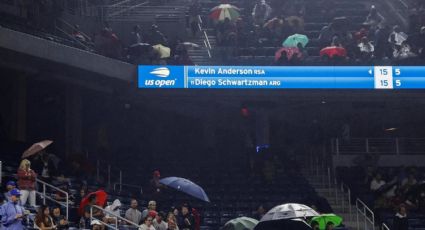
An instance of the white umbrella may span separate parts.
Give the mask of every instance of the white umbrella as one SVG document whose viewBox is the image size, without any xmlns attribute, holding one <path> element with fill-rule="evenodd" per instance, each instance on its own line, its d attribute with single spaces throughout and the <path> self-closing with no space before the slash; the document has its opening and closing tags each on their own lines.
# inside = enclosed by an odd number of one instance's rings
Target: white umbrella
<svg viewBox="0 0 425 230">
<path fill-rule="evenodd" d="M 299 218 L 310 217 L 319 216 L 319 213 L 318 213 L 314 210 L 308 206 L 302 204 L 292 203 L 289 203 L 281 205 L 275 207 L 269 211 L 262 217 L 261 221 L 266 221 L 275 220 L 286 219 Z"/>
</svg>

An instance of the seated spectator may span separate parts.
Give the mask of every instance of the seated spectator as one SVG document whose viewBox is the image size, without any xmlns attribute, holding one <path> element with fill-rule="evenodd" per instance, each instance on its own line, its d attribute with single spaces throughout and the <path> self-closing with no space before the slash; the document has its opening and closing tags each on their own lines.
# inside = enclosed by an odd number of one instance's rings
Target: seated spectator
<svg viewBox="0 0 425 230">
<path fill-rule="evenodd" d="M 84 214 L 83 218 L 84 222 L 84 226 L 87 228 L 89 226 L 93 225 L 91 219 L 91 210 L 94 205 L 96 205 L 96 200 L 97 202 L 96 195 L 97 194 L 91 194 L 88 198 L 89 203 L 84 207 Z M 100 209 L 94 208 L 93 207 L 92 213 L 93 217 L 97 219 L 103 220 L 104 218 L 104 214 Z"/>
<path fill-rule="evenodd" d="M 59 206 L 53 208 L 53 216 L 52 216 L 54 224 L 57 228 L 59 230 L 63 230 L 68 229 L 69 225 L 69 224 L 65 216 L 61 215 L 61 210 Z"/>
<path fill-rule="evenodd" d="M 105 210 L 106 211 L 105 214 L 106 222 L 109 223 L 115 224 L 115 223 L 117 220 L 117 216 L 121 216 L 120 207 L 121 207 L 121 203 L 119 199 L 115 199 L 112 204 L 106 207 Z"/>
<path fill-rule="evenodd" d="M 8 181 L 6 185 L 6 192 L 4 194 L 4 198 L 6 202 L 10 202 L 11 200 L 11 196 L 10 191 L 16 188 L 16 184 L 15 181 Z"/>
<path fill-rule="evenodd" d="M 377 173 L 372 181 L 371 180 L 370 186 L 370 190 L 373 192 L 377 191 L 380 188 L 386 183 L 382 178 L 380 173 Z"/>
<path fill-rule="evenodd" d="M 156 211 L 157 205 L 156 201 L 151 200 L 151 201 L 148 202 L 148 208 L 143 211 L 142 214 L 142 219 L 146 219 L 146 218 L 149 214 L 150 211 Z"/>
<path fill-rule="evenodd" d="M 177 219 L 173 212 L 169 212 L 171 213 L 168 213 L 167 218 L 167 222 L 168 230 L 179 230 L 178 223 Z"/>
<path fill-rule="evenodd" d="M 182 217 L 182 221 L 179 225 L 179 229 L 184 230 L 194 230 L 195 224 L 194 218 L 191 212 L 191 209 L 189 205 L 187 204 L 183 204 L 181 209 Z"/>
<path fill-rule="evenodd" d="M 258 25 L 263 25 L 266 20 L 270 17 L 272 10 L 272 8 L 267 4 L 265 0 L 258 0 L 253 9 L 252 14 L 253 19 L 255 24 Z"/>
<path fill-rule="evenodd" d="M 130 207 L 125 213 L 125 218 L 133 222 L 133 223 L 140 224 L 140 223 L 142 219 L 142 213 L 137 209 L 138 207 L 138 202 L 136 199 L 132 199 L 131 202 Z"/>
<path fill-rule="evenodd" d="M 47 230 L 56 229 L 56 227 L 51 216 L 50 215 L 50 211 L 48 206 L 44 205 L 43 205 L 39 207 L 37 214 L 34 221 L 35 225 L 35 228 L 42 230 Z"/>
<path fill-rule="evenodd" d="M 408 192 L 411 187 L 417 184 L 417 181 L 414 174 L 412 172 L 408 177 L 402 180 L 401 185 L 401 189 L 403 193 L 404 193 Z"/>
<path fill-rule="evenodd" d="M 165 215 L 163 212 L 159 212 L 156 216 L 154 220 L 153 221 L 153 226 L 154 226 L 156 230 L 167 230 L 168 228 L 168 226 L 167 222 L 164 221 Z"/>
<path fill-rule="evenodd" d="M 397 46 L 400 47 L 404 41 L 406 41 L 408 37 L 405 33 L 401 31 L 400 27 L 397 25 L 393 27 L 393 30 L 388 39 L 388 40 L 393 46 Z"/>
<path fill-rule="evenodd" d="M 335 27 L 334 29 L 333 23 L 330 23 L 322 28 L 319 35 L 318 39 L 320 43 L 328 45 L 332 40 L 336 32 Z"/>
<path fill-rule="evenodd" d="M 401 205 L 398 209 L 398 210 L 393 220 L 393 230 L 407 230 L 409 229 L 406 208 L 404 205 Z"/>
<path fill-rule="evenodd" d="M 362 60 L 368 60 L 373 57 L 373 53 L 375 49 L 374 50 L 374 45 L 371 43 L 367 37 L 363 37 L 361 41 L 358 45 L 358 47 L 360 52 L 360 56 Z"/>
<path fill-rule="evenodd" d="M 140 225 L 139 230 L 156 230 L 154 226 L 152 225 L 153 219 L 151 216 L 147 216 L 144 220 L 142 225 Z"/>
</svg>

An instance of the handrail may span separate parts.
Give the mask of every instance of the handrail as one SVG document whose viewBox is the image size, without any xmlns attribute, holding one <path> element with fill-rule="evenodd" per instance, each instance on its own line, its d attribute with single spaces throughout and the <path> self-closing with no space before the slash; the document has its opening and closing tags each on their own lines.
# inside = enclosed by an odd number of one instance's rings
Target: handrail
<svg viewBox="0 0 425 230">
<path fill-rule="evenodd" d="M 115 191 L 117 190 L 117 186 L 119 186 L 119 190 L 120 194 L 122 191 L 122 187 L 135 188 L 140 189 L 140 192 L 142 195 L 143 191 L 143 187 L 141 186 L 129 184 L 121 183 L 114 183 L 113 186 L 113 190 Z"/>
<path fill-rule="evenodd" d="M 118 220 L 119 220 L 123 221 L 123 222 L 131 225 L 137 228 L 138 230 L 139 226 L 139 225 L 131 221 L 113 213 L 96 205 L 92 205 L 90 208 L 90 220 L 97 220 L 101 223 L 115 230 L 119 230 L 118 225 Z M 115 225 L 112 225 L 105 222 L 101 219 L 99 219 L 93 216 L 93 210 L 94 208 L 100 210 L 105 213 L 106 213 L 111 216 L 112 216 L 117 219 L 117 221 L 115 221 Z"/>
<path fill-rule="evenodd" d="M 383 230 L 390 230 L 390 228 L 384 223 L 382 223 L 381 228 Z"/>
<path fill-rule="evenodd" d="M 47 199 L 61 206 L 66 208 L 66 218 L 68 221 L 69 213 L 69 193 L 57 187 L 50 184 L 39 179 L 36 179 L 36 182 L 42 184 L 43 189 L 41 193 L 37 191 L 35 192 L 41 196 L 43 200 L 43 204 L 46 204 L 46 199 Z M 52 189 L 60 192 L 64 194 L 65 194 L 66 198 L 65 202 L 61 202 L 49 196 L 47 196 L 46 191 L 46 187 L 48 187 Z"/>
<path fill-rule="evenodd" d="M 204 37 L 204 40 L 203 40 L 205 48 L 206 48 L 208 55 L 209 58 L 212 58 L 211 51 L 212 48 L 207 34 L 206 32 L 207 31 L 202 28 L 201 24 L 203 24 L 203 21 L 200 15 L 198 15 L 198 28 L 200 32 L 201 32 Z"/>
<path fill-rule="evenodd" d="M 74 30 L 74 26 L 71 25 L 71 24 L 64 20 L 60 18 L 57 18 L 56 20 L 62 23 L 73 30 Z M 77 31 L 88 41 L 91 41 L 92 40 L 88 35 L 81 31 Z"/>
<path fill-rule="evenodd" d="M 87 51 L 91 50 L 90 49 L 90 48 L 77 39 L 71 35 L 69 34 L 65 31 L 61 29 L 57 26 L 55 26 L 55 29 L 59 31 L 65 35 L 69 38 L 71 39 L 86 50 Z"/>
<path fill-rule="evenodd" d="M 374 213 L 363 201 L 358 198 L 356 200 L 356 205 L 357 213 L 356 218 L 357 216 L 357 225 L 358 229 L 360 229 L 359 214 L 360 212 L 364 218 L 364 228 L 365 230 L 368 229 L 367 226 L 367 222 L 368 222 L 372 225 L 372 229 L 374 230 L 375 228 L 375 217 Z M 368 213 L 371 217 L 370 219 L 368 215 Z"/>
</svg>

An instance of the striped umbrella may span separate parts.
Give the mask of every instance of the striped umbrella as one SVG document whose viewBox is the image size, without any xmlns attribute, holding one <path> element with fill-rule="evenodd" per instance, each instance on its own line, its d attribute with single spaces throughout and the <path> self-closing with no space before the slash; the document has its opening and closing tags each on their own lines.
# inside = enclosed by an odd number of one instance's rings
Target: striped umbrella
<svg viewBox="0 0 425 230">
<path fill-rule="evenodd" d="M 222 21 L 226 19 L 224 18 L 229 18 L 230 20 L 234 20 L 238 18 L 240 16 L 240 12 L 239 14 L 240 9 L 230 4 L 221 4 L 211 9 L 210 12 L 209 17 L 215 20 Z"/>
</svg>

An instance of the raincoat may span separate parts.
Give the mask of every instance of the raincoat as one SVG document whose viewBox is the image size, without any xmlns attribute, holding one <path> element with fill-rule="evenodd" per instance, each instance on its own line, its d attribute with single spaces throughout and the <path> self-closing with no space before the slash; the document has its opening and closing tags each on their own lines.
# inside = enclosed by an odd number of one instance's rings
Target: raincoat
<svg viewBox="0 0 425 230">
<path fill-rule="evenodd" d="M 8 230 L 21 230 L 25 228 L 22 224 L 22 218 L 16 219 L 16 215 L 19 214 L 24 215 L 24 208 L 18 204 L 16 204 L 12 202 L 8 202 L 2 206 L 3 213 L 2 217 L 3 229 Z"/>
</svg>

